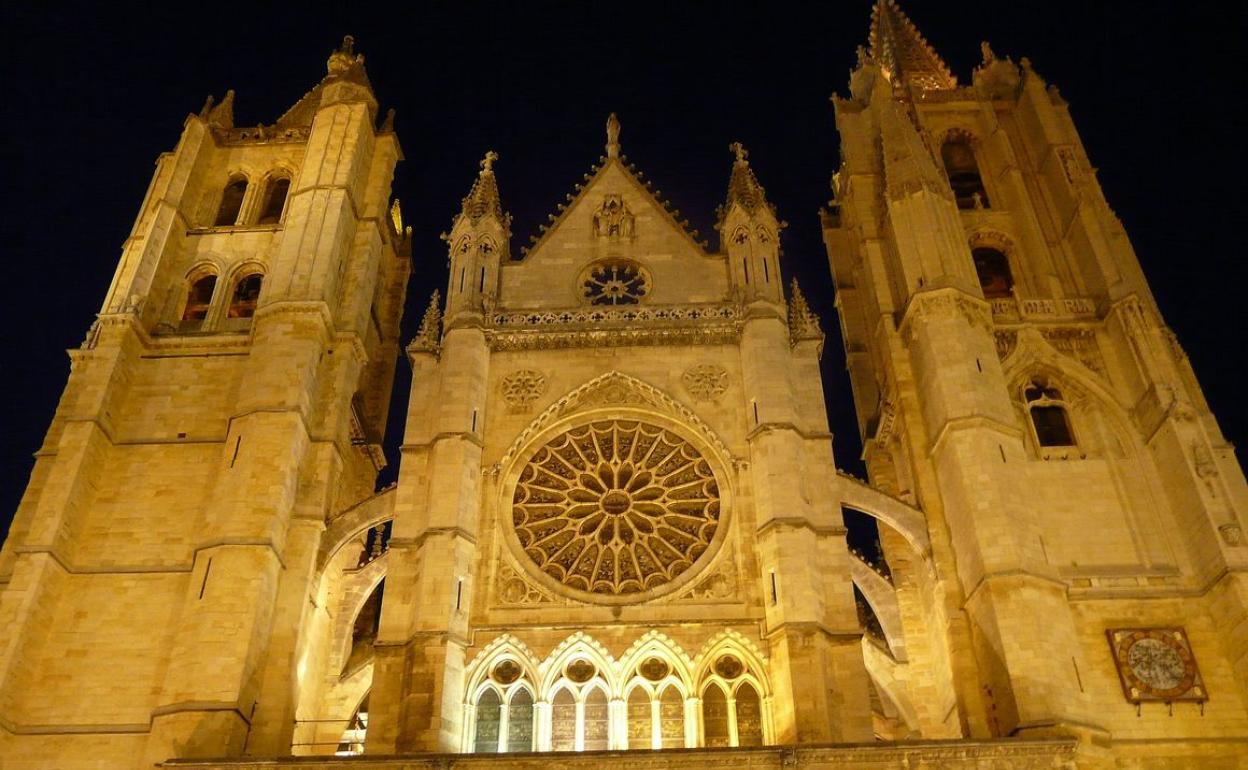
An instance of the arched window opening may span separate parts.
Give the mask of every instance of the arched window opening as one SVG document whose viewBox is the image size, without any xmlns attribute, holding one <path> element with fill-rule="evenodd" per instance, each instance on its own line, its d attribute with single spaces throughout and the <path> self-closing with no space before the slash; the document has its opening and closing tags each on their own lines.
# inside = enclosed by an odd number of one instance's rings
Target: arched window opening
<svg viewBox="0 0 1248 770">
<path fill-rule="evenodd" d="M 270 179 L 268 184 L 264 200 L 264 206 L 256 223 L 260 224 L 275 224 L 279 222 L 283 213 L 291 182 L 289 178 L 281 177 Z"/>
<path fill-rule="evenodd" d="M 262 284 L 263 276 L 258 273 L 253 273 L 243 277 L 237 282 L 233 297 L 228 312 L 228 318 L 252 318 L 255 313 Z"/>
<path fill-rule="evenodd" d="M 605 692 L 601 689 L 596 687 L 587 694 L 584 703 L 584 733 L 583 748 L 588 751 L 609 749 L 609 719 L 608 700 Z"/>
<path fill-rule="evenodd" d="M 703 721 L 705 734 L 704 738 L 706 747 L 726 747 L 731 745 L 729 725 L 728 703 L 725 693 L 719 686 L 711 684 L 706 689 L 703 696 Z"/>
<path fill-rule="evenodd" d="M 521 688 L 512 696 L 509 706 L 505 750 L 509 752 L 527 752 L 533 750 L 534 706 L 533 698 L 528 690 Z"/>
<path fill-rule="evenodd" d="M 736 723 L 739 746 L 763 746 L 762 712 L 761 700 L 756 690 L 749 682 L 740 685 L 735 694 Z"/>
<path fill-rule="evenodd" d="M 368 721 L 368 712 L 369 694 L 365 696 L 348 722 L 347 727 L 335 752 L 335 756 L 350 756 L 363 754 L 365 743 Z"/>
<path fill-rule="evenodd" d="M 353 624 L 351 649 L 343 672 L 353 672 L 373 656 L 373 645 L 379 629 L 381 610 L 384 594 L 385 579 L 383 578 L 373 590 L 361 608 Z"/>
<path fill-rule="evenodd" d="M 565 688 L 558 692 L 552 702 L 551 713 L 551 747 L 553 751 L 576 751 L 576 730 L 577 724 L 575 699 L 571 692 Z"/>
<path fill-rule="evenodd" d="M 1065 403 L 1059 390 L 1034 380 L 1024 393 L 1033 427 L 1040 447 L 1066 447 L 1076 445 L 1067 412 Z"/>
<path fill-rule="evenodd" d="M 1014 283 L 1008 259 L 1005 254 L 996 249 L 985 247 L 972 249 L 973 261 L 985 299 L 1006 298 L 1011 296 Z"/>
<path fill-rule="evenodd" d="M 638 686 L 633 689 L 627 701 L 627 725 L 628 745 L 629 749 L 645 749 L 652 748 L 653 719 L 650 695 L 644 687 Z"/>
<path fill-rule="evenodd" d="M 182 318 L 184 328 L 198 328 L 206 318 L 210 309 L 217 281 L 217 277 L 214 273 L 200 277 L 191 282 L 188 288 L 187 299 Z"/>
<path fill-rule="evenodd" d="M 476 721 L 473 742 L 473 752 L 478 753 L 496 753 L 499 749 L 499 733 L 501 710 L 501 700 L 497 692 L 491 688 L 482 692 L 477 701 L 476 708 Z"/>
<path fill-rule="evenodd" d="M 964 137 L 954 137 L 945 141 L 941 149 L 941 156 L 959 209 L 989 208 L 989 201 L 982 180 L 974 152 L 969 140 Z"/>
<path fill-rule="evenodd" d="M 662 692 L 659 701 L 660 748 L 675 748 L 685 746 L 684 700 L 679 690 L 674 685 L 670 685 Z"/>
<path fill-rule="evenodd" d="M 237 178 L 231 180 L 225 187 L 214 224 L 218 227 L 226 227 L 233 226 L 237 223 L 248 184 L 246 178 Z"/>
</svg>

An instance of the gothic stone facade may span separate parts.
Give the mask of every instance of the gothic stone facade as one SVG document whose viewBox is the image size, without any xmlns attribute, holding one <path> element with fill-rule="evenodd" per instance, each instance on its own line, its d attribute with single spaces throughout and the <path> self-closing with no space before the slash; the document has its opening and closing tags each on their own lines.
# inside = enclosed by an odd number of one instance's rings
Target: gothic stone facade
<svg viewBox="0 0 1248 770">
<path fill-rule="evenodd" d="M 260 767 L 280 755 L 297 764 L 390 767 L 550 765 L 530 752 L 562 751 L 565 766 L 882 767 L 1242 766 L 1248 738 L 1248 550 L 1242 536 L 1245 482 L 1097 184 L 1063 102 L 1028 66 L 986 54 L 970 86 L 962 86 L 891 0 L 880 0 L 847 97 L 835 101 L 843 162 L 823 221 L 871 484 L 836 473 L 818 365 L 824 338 L 800 291 L 781 282 L 777 218 L 738 144 L 713 250 L 685 226 L 621 154 L 619 121 L 608 120 L 606 152 L 528 249 L 514 252 L 490 152 L 446 238 L 450 272 L 405 353 L 413 371 L 397 486 L 374 493 L 409 265 L 409 237 L 389 187 L 400 149 L 349 41 L 330 57 L 327 77 L 272 126 L 234 127 L 230 98 L 189 118 L 177 149 L 162 158 L 98 320 L 72 358 L 71 376 L 0 560 L 0 753 L 11 767 Z M 846 548 L 843 506 L 875 517 L 888 564 L 871 565 Z M 865 598 L 876 634 L 864 633 L 854 589 Z"/>
</svg>

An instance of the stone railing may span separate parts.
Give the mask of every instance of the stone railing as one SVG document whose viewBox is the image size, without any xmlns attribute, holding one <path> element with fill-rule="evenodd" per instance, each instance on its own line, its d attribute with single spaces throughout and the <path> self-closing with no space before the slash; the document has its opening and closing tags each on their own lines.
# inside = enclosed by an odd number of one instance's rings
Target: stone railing
<svg viewBox="0 0 1248 770">
<path fill-rule="evenodd" d="M 995 770 L 1008 767 L 1012 770 L 1074 770 L 1077 745 L 1075 739 L 1007 739 L 991 741 L 962 740 L 887 742 L 852 744 L 619 751 L 560 752 L 556 753 L 379 755 L 269 758 L 169 760 L 159 766 L 167 768 L 196 768 L 200 770 L 419 770 L 590 770 L 606 766 L 625 770 L 729 768 L 749 768 L 753 770 L 822 770 L 826 768 L 870 768 L 874 770 L 910 770 L 916 767 L 938 767 L 944 770 Z"/>
<path fill-rule="evenodd" d="M 486 335 L 494 349 L 519 349 L 692 342 L 712 343 L 729 341 L 739 336 L 742 322 L 742 308 L 736 303 L 708 303 L 692 305 L 601 307 L 523 311 L 495 311 L 487 315 Z"/>
<path fill-rule="evenodd" d="M 261 126 L 238 128 L 213 128 L 214 137 L 223 144 L 260 143 L 277 143 L 306 142 L 310 134 L 311 126 Z"/>
</svg>

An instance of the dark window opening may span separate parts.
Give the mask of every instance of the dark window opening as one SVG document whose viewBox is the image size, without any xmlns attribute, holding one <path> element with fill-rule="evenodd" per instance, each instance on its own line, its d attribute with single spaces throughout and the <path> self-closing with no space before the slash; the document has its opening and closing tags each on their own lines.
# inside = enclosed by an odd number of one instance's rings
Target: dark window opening
<svg viewBox="0 0 1248 770">
<path fill-rule="evenodd" d="M 379 631 L 381 611 L 384 594 L 385 579 L 383 578 L 374 589 L 358 613 L 353 624 L 351 649 L 343 672 L 348 674 L 355 671 L 372 657 L 373 645 Z"/>
<path fill-rule="evenodd" d="M 243 200 L 248 185 L 246 179 L 234 179 L 225 188 L 215 221 L 213 226 L 224 227 L 232 226 L 237 223 Z"/>
<path fill-rule="evenodd" d="M 261 288 L 263 275 L 259 274 L 251 274 L 240 279 L 236 286 L 235 292 L 228 311 L 228 318 L 252 318 L 255 313 Z"/>
<path fill-rule="evenodd" d="M 981 247 L 972 250 L 973 261 L 985 299 L 1006 298 L 1011 296 L 1014 283 L 1008 259 L 1005 254 L 994 248 Z"/>
<path fill-rule="evenodd" d="M 945 142 L 941 150 L 942 160 L 959 209 L 989 208 L 989 202 L 973 150 L 969 141 L 963 138 L 954 138 Z"/>
<path fill-rule="evenodd" d="M 279 222 L 283 213 L 290 186 L 290 180 L 285 178 L 277 178 L 270 181 L 266 194 L 264 207 L 258 220 L 258 224 L 275 224 Z"/>
<path fill-rule="evenodd" d="M 206 317 L 211 305 L 217 279 L 216 275 L 206 275 L 195 280 L 189 287 L 186 305 L 182 317 L 182 321 L 203 321 Z"/>
<path fill-rule="evenodd" d="M 1075 445 L 1065 409 L 1058 405 L 1043 405 L 1031 407 L 1031 418 L 1036 431 L 1039 444 L 1043 447 L 1070 446 Z"/>
</svg>

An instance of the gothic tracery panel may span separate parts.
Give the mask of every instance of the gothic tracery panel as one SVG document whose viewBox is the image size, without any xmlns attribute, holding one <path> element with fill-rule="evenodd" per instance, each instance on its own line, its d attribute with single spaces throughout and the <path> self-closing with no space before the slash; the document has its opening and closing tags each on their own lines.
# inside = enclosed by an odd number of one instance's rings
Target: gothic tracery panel
<svg viewBox="0 0 1248 770">
<path fill-rule="evenodd" d="M 687 441 L 669 430 L 638 421 L 610 420 L 570 429 L 543 446 L 522 470 L 513 494 L 513 523 L 519 543 L 535 567 L 569 588 L 604 595 L 636 594 L 663 586 L 687 571 L 710 546 L 720 519 L 720 495 L 717 481 L 706 459 Z"/>
</svg>

